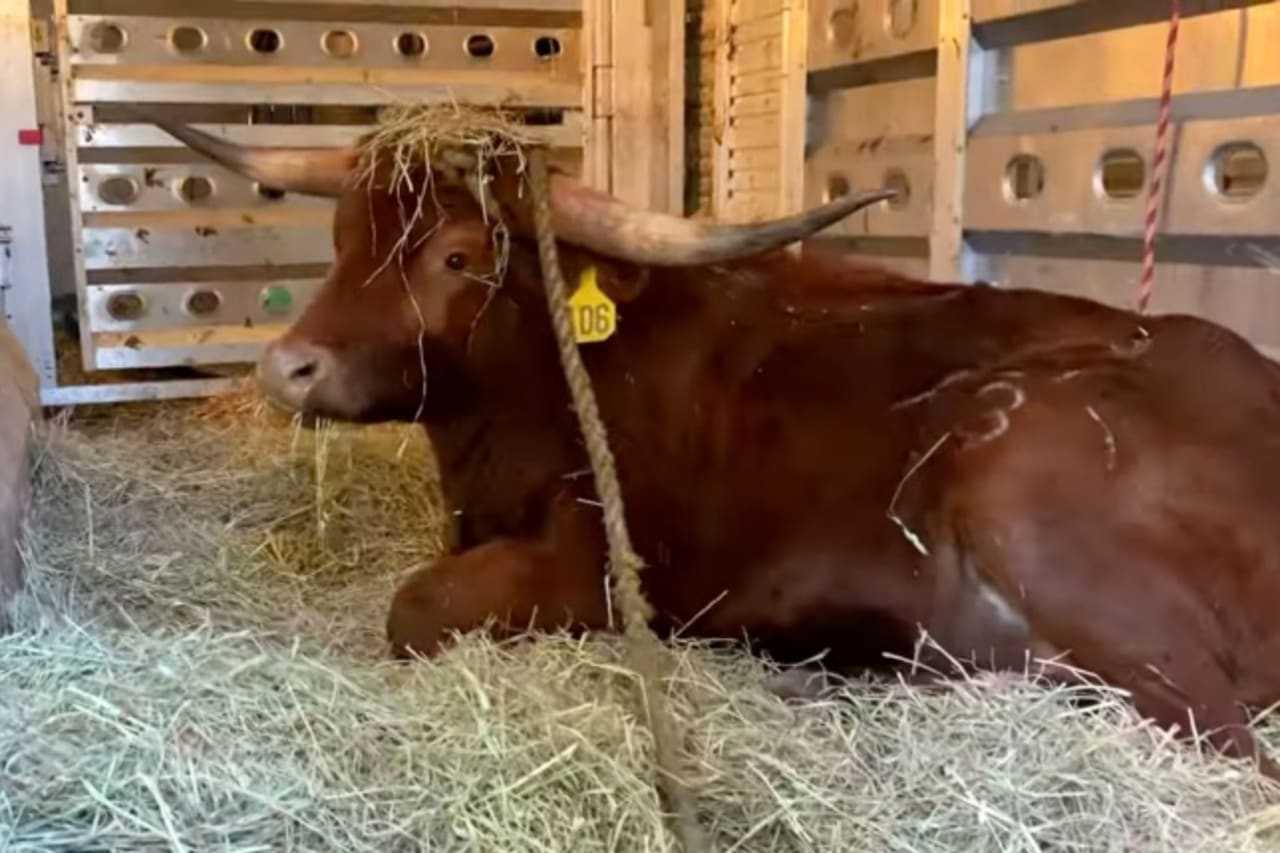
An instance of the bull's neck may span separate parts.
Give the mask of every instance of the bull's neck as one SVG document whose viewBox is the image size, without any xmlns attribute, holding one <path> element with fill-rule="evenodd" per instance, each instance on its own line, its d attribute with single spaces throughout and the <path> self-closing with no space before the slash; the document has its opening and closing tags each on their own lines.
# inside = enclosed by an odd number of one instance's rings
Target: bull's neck
<svg viewBox="0 0 1280 853">
<path fill-rule="evenodd" d="M 570 475 L 586 464 L 545 305 L 523 282 L 509 282 L 507 311 L 516 310 L 519 320 L 519 334 L 512 333 L 509 312 L 503 325 L 495 312 L 494 329 L 486 329 L 483 317 L 477 329 L 477 342 L 466 361 L 474 392 L 465 410 L 424 423 L 438 463 L 444 496 L 450 508 L 481 541 L 497 536 L 535 535 L 545 520 L 543 513 L 554 494 L 571 482 Z"/>
</svg>

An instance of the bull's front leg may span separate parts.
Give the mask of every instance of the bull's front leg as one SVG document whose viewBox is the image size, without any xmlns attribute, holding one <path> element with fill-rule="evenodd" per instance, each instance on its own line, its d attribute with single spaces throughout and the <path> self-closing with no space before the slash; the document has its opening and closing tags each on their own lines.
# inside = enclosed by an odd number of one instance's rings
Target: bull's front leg
<svg viewBox="0 0 1280 853">
<path fill-rule="evenodd" d="M 549 632 L 565 629 L 578 631 L 602 629 L 608 624 L 603 551 L 598 513 L 590 507 L 566 501 L 558 503 L 545 536 L 534 539 L 498 539 L 440 559 L 435 564 L 410 576 L 393 596 L 386 630 L 393 655 L 402 659 L 418 655 L 437 655 L 455 632 L 464 633 L 488 626 L 495 637 L 507 637 L 528 631 Z"/>
</svg>

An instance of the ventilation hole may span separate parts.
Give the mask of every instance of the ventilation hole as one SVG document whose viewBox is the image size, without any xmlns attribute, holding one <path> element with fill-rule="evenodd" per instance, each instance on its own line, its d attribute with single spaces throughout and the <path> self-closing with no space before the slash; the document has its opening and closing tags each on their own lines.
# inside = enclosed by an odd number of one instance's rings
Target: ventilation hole
<svg viewBox="0 0 1280 853">
<path fill-rule="evenodd" d="M 857 30 L 857 19 L 855 11 L 845 9 L 833 12 L 829 18 L 827 31 L 828 39 L 834 46 L 843 49 L 850 49 L 855 41 Z"/>
<path fill-rule="evenodd" d="M 528 126 L 559 126 L 565 123 L 565 110 L 555 108 L 534 108 L 524 113 L 524 123 Z"/>
<path fill-rule="evenodd" d="M 286 197 L 286 192 L 278 189 L 260 184 L 256 184 L 255 189 L 258 195 L 264 200 L 274 202 L 282 200 Z"/>
<path fill-rule="evenodd" d="M 188 54 L 202 51 L 207 46 L 207 37 L 204 31 L 197 27 L 189 26 L 180 26 L 175 28 L 170 32 L 169 41 L 174 50 L 180 53 Z"/>
<path fill-rule="evenodd" d="M 1038 197 L 1042 194 L 1045 184 L 1045 170 L 1043 162 L 1034 155 L 1020 154 L 1013 157 L 1007 165 L 1005 172 L 1005 191 L 1008 198 L 1013 201 L 1027 201 Z"/>
<path fill-rule="evenodd" d="M 185 310 L 193 317 L 207 317 L 216 313 L 222 304 L 222 297 L 216 291 L 208 290 L 197 290 L 187 297 L 185 303 Z"/>
<path fill-rule="evenodd" d="M 468 37 L 465 43 L 465 48 L 466 52 L 470 57 L 478 59 L 488 59 L 496 52 L 496 45 L 493 39 L 487 34 L 475 34 Z"/>
<path fill-rule="evenodd" d="M 559 39 L 553 36 L 542 36 L 534 40 L 533 50 L 538 59 L 549 60 L 562 54 L 562 45 Z"/>
<path fill-rule="evenodd" d="M 120 322 L 131 322 L 140 319 L 145 312 L 145 302 L 139 294 L 132 292 L 119 292 L 113 294 L 108 298 L 106 308 L 108 315 L 114 320 Z"/>
<path fill-rule="evenodd" d="M 1266 183 L 1269 171 L 1265 153 L 1256 145 L 1249 142 L 1237 142 L 1221 146 L 1214 154 L 1210 164 L 1210 176 L 1212 188 L 1220 195 L 1228 199 L 1243 200 L 1257 195 Z"/>
<path fill-rule="evenodd" d="M 889 0 L 885 23 L 887 30 L 892 37 L 902 39 L 909 35 L 913 29 L 917 20 L 918 0 Z"/>
<path fill-rule="evenodd" d="M 267 55 L 276 53 L 281 49 L 283 41 L 281 34 L 273 29 L 255 29 L 248 35 L 248 45 L 256 53 Z"/>
<path fill-rule="evenodd" d="M 905 173 L 898 169 L 891 169 L 884 175 L 884 188 L 896 191 L 898 195 L 887 202 L 892 209 L 902 209 L 907 207 L 910 201 L 911 193 L 910 181 Z"/>
<path fill-rule="evenodd" d="M 395 50 L 403 57 L 412 59 L 422 57 L 427 53 L 428 47 L 427 39 L 423 35 L 413 32 L 405 32 L 398 36 L 395 42 Z"/>
<path fill-rule="evenodd" d="M 213 194 L 213 184 L 209 179 L 201 176 L 188 176 L 181 181 L 178 186 L 179 197 L 188 204 L 197 204 L 207 201 Z"/>
<path fill-rule="evenodd" d="M 289 313 L 293 304 L 293 295 L 286 287 L 278 286 L 270 286 L 263 290 L 261 296 L 261 302 L 264 312 L 274 316 L 279 316 Z"/>
<path fill-rule="evenodd" d="M 1099 179 L 1103 193 L 1110 199 L 1122 200 L 1135 198 L 1142 193 L 1146 179 L 1146 167 L 1142 155 L 1131 149 L 1118 149 L 1105 152 L 1099 164 Z"/>
<path fill-rule="evenodd" d="M 127 35 L 121 27 L 113 23 L 105 22 L 99 22 L 92 27 L 89 32 L 89 41 L 91 49 L 96 53 L 107 54 L 119 53 L 123 50 L 127 42 Z"/>
<path fill-rule="evenodd" d="M 327 55 L 336 59 L 351 59 L 357 51 L 357 39 L 353 32 L 342 30 L 332 30 L 325 33 L 322 40 L 322 46 Z"/>
<path fill-rule="evenodd" d="M 830 202 L 838 198 L 848 195 L 851 191 L 851 184 L 845 176 L 838 174 L 833 174 L 828 177 L 826 189 L 826 201 Z"/>
<path fill-rule="evenodd" d="M 102 181 L 98 187 L 98 196 L 106 204 L 117 206 L 130 205 L 136 201 L 140 192 L 139 184 L 132 178 L 123 176 L 112 176 Z"/>
</svg>

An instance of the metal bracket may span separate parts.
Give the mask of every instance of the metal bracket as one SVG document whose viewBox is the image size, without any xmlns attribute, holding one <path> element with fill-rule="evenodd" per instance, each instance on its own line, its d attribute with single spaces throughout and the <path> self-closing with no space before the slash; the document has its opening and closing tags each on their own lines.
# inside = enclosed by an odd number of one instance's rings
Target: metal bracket
<svg viewBox="0 0 1280 853">
<path fill-rule="evenodd" d="M 7 309 L 7 295 L 12 286 L 12 227 L 0 225 L 0 317 L 9 322 L 13 320 Z"/>
</svg>

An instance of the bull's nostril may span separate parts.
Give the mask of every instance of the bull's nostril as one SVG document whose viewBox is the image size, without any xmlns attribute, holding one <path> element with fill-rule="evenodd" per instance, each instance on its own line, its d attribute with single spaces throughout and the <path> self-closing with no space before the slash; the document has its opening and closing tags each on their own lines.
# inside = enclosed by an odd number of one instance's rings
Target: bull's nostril
<svg viewBox="0 0 1280 853">
<path fill-rule="evenodd" d="M 311 361 L 297 367 L 288 374 L 291 381 L 304 381 L 313 378 L 317 371 L 317 362 Z"/>
</svg>

